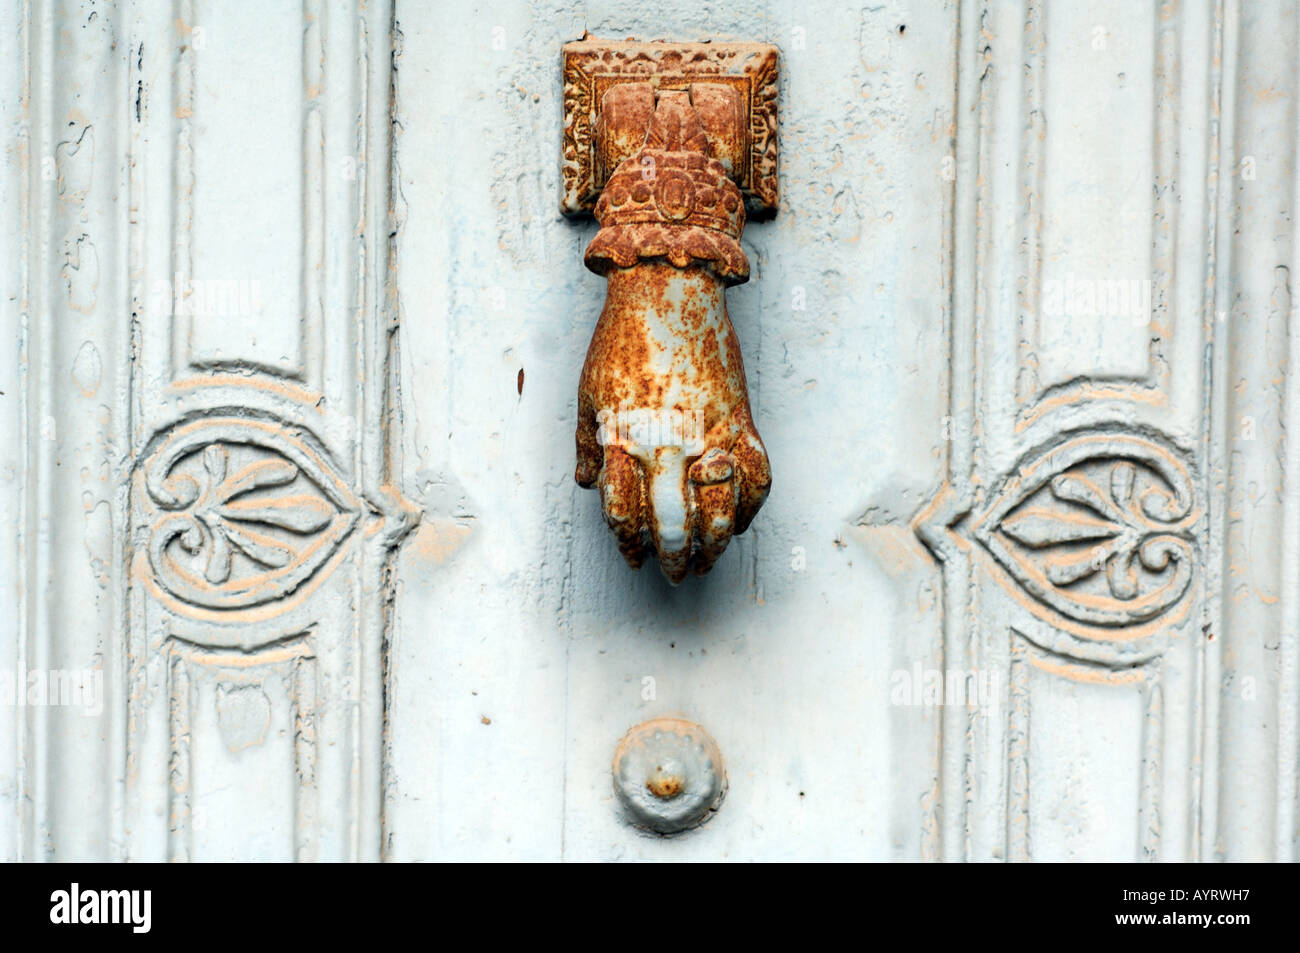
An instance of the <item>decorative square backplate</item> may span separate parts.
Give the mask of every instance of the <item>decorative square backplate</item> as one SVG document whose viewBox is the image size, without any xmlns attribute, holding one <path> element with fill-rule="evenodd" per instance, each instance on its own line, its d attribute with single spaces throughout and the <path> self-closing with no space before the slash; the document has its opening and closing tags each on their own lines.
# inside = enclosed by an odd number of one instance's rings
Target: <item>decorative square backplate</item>
<svg viewBox="0 0 1300 953">
<path fill-rule="evenodd" d="M 560 209 L 569 216 L 592 211 L 605 183 L 595 153 L 597 115 L 605 92 L 613 86 L 631 82 L 648 82 L 660 89 L 685 89 L 698 82 L 728 85 L 737 91 L 747 123 L 748 147 L 745 161 L 732 172 L 751 212 L 774 213 L 777 205 L 777 139 L 778 51 L 774 45 L 755 43 L 719 43 L 616 42 L 588 39 L 563 45 L 564 129 L 562 148 L 563 195 Z"/>
</svg>

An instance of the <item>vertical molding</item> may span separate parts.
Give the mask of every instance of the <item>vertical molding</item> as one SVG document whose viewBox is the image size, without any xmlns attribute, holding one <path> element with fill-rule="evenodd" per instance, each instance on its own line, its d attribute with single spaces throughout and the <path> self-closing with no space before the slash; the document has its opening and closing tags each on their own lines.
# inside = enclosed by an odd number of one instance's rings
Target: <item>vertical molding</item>
<svg viewBox="0 0 1300 953">
<path fill-rule="evenodd" d="M 33 184 L 34 145 L 32 127 L 33 45 L 34 15 L 32 0 L 22 3 L 19 39 L 22 74 L 18 138 L 20 167 L 18 203 L 23 240 L 21 256 L 21 288 L 16 361 L 18 410 L 16 423 L 19 482 L 16 491 L 18 535 L 14 572 L 16 587 L 15 672 L 27 671 L 31 648 L 32 618 L 30 548 L 34 538 L 30 472 L 32 464 L 32 308 L 34 256 L 40 252 L 33 246 L 38 235 Z M 33 736 L 26 706 L 20 706 L 14 714 L 14 787 L 13 856 L 15 860 L 33 860 L 33 811 L 30 797 Z"/>
<path fill-rule="evenodd" d="M 400 272 L 399 240 L 406 221 L 398 183 L 396 70 L 402 51 L 394 4 L 369 6 L 362 24 L 364 48 L 369 51 L 362 98 L 365 112 L 361 130 L 365 139 L 365 220 L 385 223 L 382 230 L 368 229 L 362 261 L 374 263 L 369 274 L 383 277 L 364 284 L 367 346 L 357 359 L 365 370 L 363 397 L 371 413 L 382 414 L 392 426 L 363 433 L 359 445 L 368 500 L 386 515 L 383 531 L 374 542 L 364 579 L 379 579 L 379 585 L 366 587 L 362 594 L 362 622 L 379 636 L 378 652 L 372 657 L 380 663 L 367 672 L 367 682 L 387 700 L 392 690 L 389 637 L 395 623 L 397 543 L 420 520 L 420 511 L 403 495 L 398 484 L 402 471 L 400 352 L 402 312 L 395 275 Z M 374 808 L 379 819 L 376 850 L 381 859 L 389 856 L 391 832 L 388 827 L 391 800 L 397 796 L 391 762 L 391 729 L 387 704 L 365 728 L 365 736 L 374 743 L 382 769 L 373 788 Z M 368 373 L 382 354 L 382 373 Z"/>
<path fill-rule="evenodd" d="M 88 716 L 66 700 L 17 709 L 17 858 L 25 860 L 91 860 L 115 856 L 114 811 L 121 794 L 112 755 L 121 732 L 123 650 L 115 636 L 120 620 L 124 568 L 117 545 L 125 523 L 123 450 L 129 418 L 123 372 L 130 331 L 120 317 L 126 283 L 121 252 L 124 227 L 124 172 L 117 160 L 125 131 L 126 49 L 114 44 L 124 17 L 119 8 L 89 10 L 56 0 L 22 4 L 19 37 L 25 91 L 20 114 L 22 149 L 11 159 L 22 175 L 23 290 L 18 321 L 21 465 L 17 667 L 49 683 L 50 676 L 102 678 L 105 708 L 101 716 Z"/>
<path fill-rule="evenodd" d="M 174 862 L 188 862 L 192 855 L 192 768 L 191 741 L 194 701 L 186 660 L 175 644 L 169 646 L 168 669 L 168 705 L 170 750 L 168 772 L 168 859 Z"/>
<path fill-rule="evenodd" d="M 317 779 L 317 750 L 316 713 L 318 701 L 315 659 L 309 656 L 300 656 L 294 659 L 292 666 L 292 711 L 297 799 L 294 822 L 295 838 L 295 859 L 300 862 L 315 862 L 318 858 L 319 793 Z"/>
<path fill-rule="evenodd" d="M 1042 90 L 1046 41 L 1042 0 L 1028 0 L 1024 9 L 1025 23 L 1023 46 L 1025 69 L 1023 94 L 1025 122 L 1020 144 L 1019 172 L 1023 178 L 1022 191 L 1025 198 L 1019 217 L 1019 232 L 1022 254 L 1017 285 L 1017 308 L 1020 324 L 1020 333 L 1017 341 L 1019 373 L 1016 378 L 1016 397 L 1022 417 L 1027 405 L 1034 404 L 1040 395 L 1035 346 L 1039 331 L 1038 309 L 1041 296 L 1043 245 L 1043 146 L 1047 133 Z"/>
<path fill-rule="evenodd" d="M 1281 629 L 1278 640 L 1278 712 L 1276 788 L 1276 833 L 1274 862 L 1293 863 L 1297 857 L 1297 771 L 1300 766 L 1300 608 L 1300 479 L 1300 439 L 1296 438 L 1300 422 L 1300 385 L 1297 381 L 1297 371 L 1300 367 L 1300 328 L 1296 328 L 1297 312 L 1293 306 L 1288 315 L 1288 355 L 1286 367 L 1286 388 L 1283 427 L 1285 442 L 1283 524 L 1281 569 L 1282 583 Z M 1292 276 L 1300 276 L 1300 243 L 1293 241 Z M 1300 178 L 1298 174 L 1296 202 L 1300 202 Z M 1299 143 L 1294 155 L 1300 157 Z"/>
<path fill-rule="evenodd" d="M 1180 0 L 1165 0 L 1151 5 L 1154 22 L 1154 105 L 1152 146 L 1154 204 L 1151 225 L 1150 271 L 1152 287 L 1149 323 L 1150 346 L 1145 384 L 1164 401 L 1173 403 L 1171 361 L 1175 360 L 1173 344 L 1176 330 L 1181 325 L 1180 302 L 1176 289 L 1176 273 L 1183 271 L 1179 256 L 1180 214 L 1183 208 L 1179 171 L 1180 119 L 1188 109 L 1186 89 L 1181 80 L 1180 35 L 1188 29 L 1186 12 Z M 1199 322 L 1187 322 L 1187 335 L 1200 336 Z M 1189 189 L 1205 188 L 1206 182 L 1187 182 Z M 1201 367 L 1192 357 L 1192 374 L 1199 374 Z M 1187 408 L 1195 414 L 1200 408 Z M 1200 263 L 1189 255 L 1189 261 Z"/>
<path fill-rule="evenodd" d="M 325 92 L 325 53 L 323 43 L 322 7 L 319 0 L 304 0 L 303 62 L 304 108 L 302 171 L 303 228 L 302 233 L 302 315 L 300 346 L 304 360 L 304 379 L 310 389 L 323 392 L 324 311 L 326 194 L 324 175 L 325 138 L 319 101 Z"/>
<path fill-rule="evenodd" d="M 1151 341 L 1145 382 L 1168 403 L 1179 399 L 1173 391 L 1173 369 L 1169 364 L 1179 355 L 1173 339 L 1182 322 L 1176 275 L 1184 269 L 1179 260 L 1179 233 L 1185 206 L 1198 207 L 1197 203 L 1184 203 L 1179 173 L 1179 123 L 1184 113 L 1211 112 L 1207 104 L 1188 103 L 1188 89 L 1183 83 L 1179 38 L 1187 33 L 1193 22 L 1179 0 L 1166 0 L 1151 6 L 1154 19 L 1154 60 L 1156 64 L 1156 110 L 1152 118 L 1152 163 L 1157 180 L 1151 184 L 1156 196 L 1152 210 L 1151 235 L 1151 318 L 1148 325 Z M 1199 376 L 1201 370 L 1194 347 L 1189 354 L 1183 350 L 1183 360 L 1191 364 L 1191 376 Z M 1200 322 L 1188 321 L 1185 337 L 1200 337 Z M 1186 182 L 1189 190 L 1205 190 L 1209 182 Z M 1194 269 L 1201 262 L 1188 254 Z M 1186 408 L 1194 417 L 1201 407 Z M 1199 307 L 1202 299 L 1198 295 L 1194 303 Z M 1201 95 L 1214 95 L 1203 88 Z M 1189 53 L 1200 52 L 1194 46 Z"/>
<path fill-rule="evenodd" d="M 969 668 L 974 654 L 972 621 L 974 613 L 969 546 L 950 529 L 968 516 L 974 497 L 967 478 L 972 469 L 975 410 L 979 399 L 976 330 L 982 308 L 986 217 L 981 214 L 986 157 L 982 149 L 991 115 L 985 84 L 992 66 L 984 37 L 986 10 L 979 0 L 964 0 L 958 10 L 955 171 L 951 202 L 951 231 L 945 256 L 951 267 L 951 297 L 945 316 L 945 336 L 948 340 L 947 375 L 942 384 L 948 395 L 952 439 L 947 442 L 946 482 L 915 518 L 913 528 L 942 565 L 942 667 L 946 670 Z M 924 823 L 923 855 L 947 861 L 969 860 L 970 846 L 967 823 L 973 779 L 963 737 L 972 715 L 960 706 L 944 706 L 941 719 L 936 804 L 939 826 Z"/>
<path fill-rule="evenodd" d="M 162 36 L 153 38 L 176 48 L 172 70 L 172 116 L 174 120 L 173 201 L 168 221 L 172 235 L 171 260 L 164 281 L 171 283 L 171 297 L 174 302 L 183 300 L 186 288 L 194 277 L 193 232 L 195 211 L 194 100 L 196 80 L 196 53 L 191 36 L 183 33 L 195 23 L 193 0 L 174 0 L 174 39 L 169 44 Z M 170 380 L 183 376 L 191 351 L 192 322 L 189 311 L 184 307 L 172 310 L 171 357 Z"/>
<path fill-rule="evenodd" d="M 1280 559 L 1280 614 L 1277 642 L 1277 726 L 1275 744 L 1275 804 L 1273 862 L 1295 862 L 1297 855 L 1297 771 L 1300 767 L 1300 598 L 1300 501 L 1300 442 L 1294 437 L 1300 417 L 1300 389 L 1296 372 L 1300 364 L 1300 329 L 1296 328 L 1297 313 L 1294 304 L 1287 314 L 1287 355 L 1281 427 L 1284 443 L 1282 519 L 1282 535 Z M 1291 274 L 1293 282 L 1300 266 L 1300 243 L 1295 242 L 1293 234 Z M 1292 202 L 1292 215 L 1298 206 Z M 1300 200 L 1300 188 L 1295 199 Z M 1300 156 L 1299 148 L 1293 155 Z"/>
<path fill-rule="evenodd" d="M 1214 641 L 1206 656 L 1207 776 L 1204 793 L 1202 858 L 1228 861 L 1273 861 L 1294 856 L 1295 686 L 1293 674 L 1296 566 L 1293 532 L 1298 520 L 1287 428 L 1295 388 L 1294 297 L 1297 121 L 1295 97 L 1300 90 L 1292 52 L 1298 33 L 1296 4 L 1268 8 L 1233 2 L 1225 4 L 1224 113 L 1221 150 L 1224 179 L 1219 213 L 1222 232 L 1218 267 L 1225 289 L 1216 302 L 1212 449 L 1219 511 L 1214 527 L 1218 598 L 1209 621 Z M 1258 95 L 1265 88 L 1281 91 L 1279 96 Z"/>
<path fill-rule="evenodd" d="M 1280 631 L 1278 639 L 1278 705 L 1275 844 L 1273 861 L 1294 863 L 1297 858 L 1297 771 L 1300 767 L 1300 438 L 1300 330 L 1295 295 L 1300 289 L 1300 240 L 1297 235 L 1296 215 L 1300 209 L 1300 79 L 1300 61 L 1296 61 L 1292 91 L 1292 138 L 1289 156 L 1294 179 L 1290 199 L 1291 242 L 1290 279 L 1293 291 L 1286 327 L 1288 351 L 1284 370 L 1285 387 L 1280 427 L 1284 443 L 1283 473 Z"/>
<path fill-rule="evenodd" d="M 48 631 L 44 594 L 36 581 L 44 576 L 40 562 L 44 554 L 42 519 L 50 510 L 42 493 L 48 469 L 43 452 L 47 442 L 40 439 L 49 408 L 44 396 L 42 369 L 48 365 L 39 315 L 47 308 L 46 273 L 51 230 L 48 203 L 41 185 L 40 156 L 48 155 L 47 104 L 52 95 L 50 77 L 40 69 L 52 59 L 51 38 L 41 9 L 34 1 L 25 4 L 28 100 L 25 110 L 32 128 L 29 141 L 28 213 L 25 220 L 29 236 L 27 312 L 24 316 L 22 345 L 24 441 L 22 532 L 27 542 L 23 552 L 23 630 L 20 636 L 19 671 L 24 672 L 43 666 L 42 634 Z M 21 706 L 18 713 L 21 751 L 19 769 L 20 834 L 19 859 L 27 862 L 46 858 L 48 822 L 44 769 L 47 726 L 41 710 Z"/>
<path fill-rule="evenodd" d="M 1221 548 L 1226 537 L 1227 461 L 1224 448 L 1228 396 L 1227 377 L 1226 317 L 1231 306 L 1233 172 L 1236 73 L 1237 65 L 1238 8 L 1235 0 L 1219 0 L 1214 9 L 1212 96 L 1220 105 L 1207 147 L 1209 170 L 1208 204 L 1210 209 L 1206 272 L 1212 279 L 1205 284 L 1202 319 L 1210 344 L 1205 360 L 1208 385 L 1204 390 L 1202 440 L 1207 461 L 1207 497 L 1209 549 L 1206 556 L 1206 599 L 1201 621 L 1202 638 L 1199 642 L 1194 725 L 1194 743 L 1201 769 L 1194 776 L 1193 859 L 1204 862 L 1215 857 L 1218 826 L 1219 774 L 1218 731 L 1223 638 L 1223 611 L 1224 562 Z"/>
<path fill-rule="evenodd" d="M 1160 659 L 1148 664 L 1144 673 L 1143 692 L 1144 711 L 1140 729 L 1142 758 L 1140 771 L 1138 815 L 1139 827 L 1139 860 L 1155 862 L 1161 859 L 1162 834 L 1162 821 L 1161 810 L 1163 783 L 1162 775 L 1166 759 L 1165 741 L 1166 727 L 1164 697 Z M 1190 785 L 1190 778 L 1181 774 L 1177 782 Z M 1180 795 L 1185 796 L 1187 792 L 1183 790 Z"/>
<path fill-rule="evenodd" d="M 964 710 L 944 710 L 942 745 L 942 856 L 950 861 L 1031 858 L 1030 793 L 1043 777 L 1033 758 L 1068 726 L 1029 723 L 1028 663 L 1047 677 L 1117 686 L 1094 699 L 1101 717 L 1085 747 L 1110 730 L 1127 730 L 1140 759 L 1122 766 L 1125 796 L 1107 809 L 1140 812 L 1132 859 L 1177 859 L 1192 856 L 1197 813 L 1199 641 L 1207 545 L 1208 450 L 1204 438 L 1208 325 L 1196 319 L 1213 284 L 1213 139 L 1217 89 L 1206 55 L 1219 33 L 1208 10 L 1171 4 L 1139 12 L 1152 19 L 1134 30 L 1128 9 L 1109 3 L 1087 22 L 1068 8 L 1040 3 L 993 4 L 972 0 L 961 7 L 952 311 L 948 360 L 951 428 L 947 479 L 912 525 L 940 563 L 944 578 L 944 667 L 1008 678 L 1010 711 L 1007 721 L 971 722 Z M 1048 113 L 1068 109 L 1067 84 L 1096 81 L 1128 103 L 1151 103 L 1140 122 L 1125 114 L 1126 132 L 1150 145 L 1128 158 L 1142 178 L 1131 193 L 1104 193 L 1112 214 L 1139 207 L 1143 212 L 1120 252 L 1097 246 L 1088 207 L 1079 206 L 1090 185 L 1053 136 L 1072 136 L 1069 121 Z M 1141 333 L 1117 325 L 1113 337 L 1094 313 L 1079 325 L 1088 338 L 1075 365 L 1068 334 L 1044 321 L 1075 321 L 1074 312 L 1049 310 L 1046 281 L 1073 269 L 1086 281 L 1128 281 L 1135 270 L 1153 288 Z M 1057 518 L 1118 519 L 1144 540 L 1144 557 L 1119 555 L 1117 528 L 1081 544 L 1051 528 Z M 1148 494 L 1169 501 L 1169 509 L 1134 518 L 1128 500 Z M 1049 854 L 1066 846 L 1049 838 L 1033 848 Z M 1133 691 L 1145 714 L 1132 719 Z"/>
<path fill-rule="evenodd" d="M 1030 786 L 1029 749 L 1031 725 L 1028 655 L 1028 643 L 1013 631 L 1010 635 L 1009 696 L 1007 742 L 1008 779 L 1007 830 L 1006 860 L 1014 862 L 1029 862 L 1032 858 L 1032 846 L 1030 836 Z"/>
<path fill-rule="evenodd" d="M 0 37 L 0 126 L 7 137 L 6 164 L 0 179 L 0 214 L 8 227 L 0 231 L 0 259 L 8 264 L 0 280 L 0 301 L 6 302 L 5 321 L 11 332 L 0 337 L 0 438 L 0 526 L 23 527 L 25 489 L 22 479 L 26 428 L 20 373 L 27 327 L 27 260 L 29 237 L 27 200 L 31 147 L 27 118 L 30 105 L 27 80 L 26 43 L 29 15 L 26 4 L 15 4 L 11 11 L 17 18 Z M 0 591 L 7 593 L 10 611 L 0 616 L 0 671 L 13 678 L 25 649 L 23 599 L 24 533 L 9 533 L 0 548 Z M 15 708 L 0 715 L 0 862 L 15 862 L 19 856 L 19 771 L 22 754 L 20 713 Z"/>
</svg>

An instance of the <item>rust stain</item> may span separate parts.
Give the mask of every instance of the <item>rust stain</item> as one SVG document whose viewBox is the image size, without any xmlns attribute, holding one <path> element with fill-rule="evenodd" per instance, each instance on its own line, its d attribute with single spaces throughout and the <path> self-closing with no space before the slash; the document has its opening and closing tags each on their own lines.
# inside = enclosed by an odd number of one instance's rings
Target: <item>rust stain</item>
<svg viewBox="0 0 1300 953">
<path fill-rule="evenodd" d="M 645 782 L 646 789 L 654 796 L 663 800 L 668 800 L 680 795 L 685 786 L 682 778 L 676 775 L 669 775 L 657 774 Z"/>
</svg>

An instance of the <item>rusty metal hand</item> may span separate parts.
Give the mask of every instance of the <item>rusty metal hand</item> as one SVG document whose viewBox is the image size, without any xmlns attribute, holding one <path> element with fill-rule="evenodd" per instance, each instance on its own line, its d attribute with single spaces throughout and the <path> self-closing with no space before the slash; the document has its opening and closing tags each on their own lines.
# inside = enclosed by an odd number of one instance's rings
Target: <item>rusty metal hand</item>
<svg viewBox="0 0 1300 953">
<path fill-rule="evenodd" d="M 708 571 L 736 533 L 743 533 L 766 497 L 771 482 L 767 455 L 751 416 L 739 346 L 726 311 L 722 278 L 707 263 L 678 268 L 666 261 L 645 261 L 626 269 L 611 269 L 606 303 L 593 336 L 580 382 L 576 480 L 585 487 L 599 485 L 603 512 L 629 565 L 639 567 L 652 547 L 668 580 L 679 583 L 691 568 L 701 574 Z"/>
<path fill-rule="evenodd" d="M 719 162 L 706 156 L 707 139 L 686 95 L 661 96 L 641 150 L 620 163 L 595 206 L 602 228 L 587 250 L 586 265 L 608 278 L 606 302 L 591 342 L 579 387 L 576 479 L 583 487 L 599 486 L 603 512 L 629 565 L 639 567 L 652 549 L 669 581 L 679 583 L 690 570 L 706 573 L 736 534 L 744 532 L 767 495 L 771 480 L 767 455 L 752 419 L 740 349 L 725 306 L 725 286 L 748 279 L 748 263 L 737 241 L 745 223 L 741 196 Z"/>
</svg>

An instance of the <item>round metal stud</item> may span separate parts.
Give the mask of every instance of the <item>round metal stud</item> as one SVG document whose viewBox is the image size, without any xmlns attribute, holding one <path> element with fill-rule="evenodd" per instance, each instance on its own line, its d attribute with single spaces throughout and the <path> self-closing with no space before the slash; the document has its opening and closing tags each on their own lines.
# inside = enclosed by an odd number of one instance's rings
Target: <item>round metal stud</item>
<svg viewBox="0 0 1300 953">
<path fill-rule="evenodd" d="M 717 809 L 726 792 L 727 783 L 721 755 L 716 742 L 700 725 L 678 718 L 660 718 L 645 722 L 631 729 L 618 745 L 613 759 L 613 776 L 615 790 L 631 822 L 637 827 L 666 835 L 696 827 L 710 818 Z"/>
</svg>

